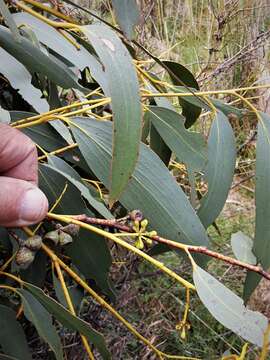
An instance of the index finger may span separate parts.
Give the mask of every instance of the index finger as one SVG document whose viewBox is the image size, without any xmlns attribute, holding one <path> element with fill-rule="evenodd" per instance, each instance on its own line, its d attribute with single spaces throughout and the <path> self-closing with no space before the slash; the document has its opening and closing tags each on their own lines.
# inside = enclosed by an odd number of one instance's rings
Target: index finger
<svg viewBox="0 0 270 360">
<path fill-rule="evenodd" d="M 18 130 L 15 129 L 5 124 L 0 124 L 0 174 L 8 177 L 20 179 L 30 182 L 37 185 L 38 179 L 38 168 L 37 151 L 35 145 L 31 140 L 31 139 Z"/>
</svg>

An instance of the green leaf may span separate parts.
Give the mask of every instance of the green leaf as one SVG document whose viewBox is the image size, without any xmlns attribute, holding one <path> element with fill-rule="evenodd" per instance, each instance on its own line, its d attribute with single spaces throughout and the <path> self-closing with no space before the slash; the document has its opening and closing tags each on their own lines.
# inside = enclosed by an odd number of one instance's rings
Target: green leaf
<svg viewBox="0 0 270 360">
<path fill-rule="evenodd" d="M 136 168 L 128 185 L 121 197 L 120 201 L 128 210 L 139 209 L 143 212 L 144 216 L 150 221 L 151 227 L 158 231 L 160 235 L 174 240 L 191 244 L 202 245 L 207 246 L 208 242 L 207 235 L 201 223 L 183 191 L 182 190 L 158 156 L 145 145 L 141 143 L 140 152 L 140 156 Z M 91 169 L 107 188 L 109 184 L 109 173 L 112 148 L 112 126 L 111 122 L 104 121 L 102 122 L 87 118 L 78 118 L 71 120 L 71 129 L 82 153 Z"/>
<path fill-rule="evenodd" d="M 151 125 L 148 118 L 147 118 L 144 113 L 143 122 L 142 132 L 141 141 L 146 144 L 148 143 L 148 138 L 150 131 Z"/>
<path fill-rule="evenodd" d="M 103 203 L 95 199 L 89 190 L 89 188 L 83 183 L 79 174 L 69 165 L 63 160 L 55 156 L 50 156 L 48 159 L 48 165 L 43 166 L 48 167 L 62 175 L 80 191 L 82 196 L 84 197 L 95 210 L 99 212 L 99 214 L 108 219 L 113 217 L 109 210 L 105 206 Z"/>
<path fill-rule="evenodd" d="M 96 281 L 97 285 L 107 294 L 112 298 L 114 297 L 108 279 L 108 274 L 111 263 L 111 256 L 105 239 L 99 236 L 92 234 L 87 231 L 81 230 L 78 237 L 69 245 L 64 249 L 71 258 L 73 263 L 83 274 L 88 279 L 90 278 Z M 60 202 L 54 211 L 59 214 L 86 214 L 93 217 L 94 216 L 88 209 L 82 199 L 80 191 L 63 176 L 45 165 L 40 165 L 39 170 L 39 174 L 40 186 L 48 198 L 50 206 L 51 207 L 59 197 L 63 190 L 66 183 L 68 184 L 67 189 Z"/>
<path fill-rule="evenodd" d="M 212 98 L 210 98 L 210 99 L 212 103 L 217 109 L 221 111 L 227 116 L 230 114 L 234 114 L 235 115 L 239 118 L 241 118 L 243 115 L 242 110 L 228 104 L 220 100 Z"/>
<path fill-rule="evenodd" d="M 173 111 L 175 111 L 175 107 L 174 106 L 168 98 L 160 96 L 155 96 L 154 99 L 154 101 L 158 107 L 161 107 L 169 109 Z M 147 88 L 153 93 L 156 93 L 160 91 L 160 90 L 156 88 L 151 84 L 147 84 Z M 160 81 L 162 80 L 155 75 L 155 74 L 147 72 L 153 78 Z M 183 121 L 185 120 L 183 117 Z"/>
<path fill-rule="evenodd" d="M 63 355 L 61 343 L 60 339 L 56 330 L 52 323 L 52 318 L 48 311 L 45 308 L 32 294 L 23 289 L 18 289 L 18 291 L 21 296 L 22 301 L 25 315 L 28 320 L 33 323 L 40 337 L 46 342 L 47 342 L 51 349 L 54 353 L 57 360 L 64 360 Z"/>
<path fill-rule="evenodd" d="M 0 344 L 3 351 L 8 355 L 16 357 L 19 360 L 31 360 L 32 358 L 27 343 L 25 335 L 23 329 L 19 323 L 16 319 L 16 313 L 10 308 L 0 304 Z"/>
<path fill-rule="evenodd" d="M 234 173 L 236 158 L 236 151 L 235 138 L 230 124 L 226 116 L 222 112 L 218 112 L 212 124 L 208 141 L 208 163 L 206 172 L 208 184 L 208 191 L 201 201 L 201 205 L 198 211 L 198 215 L 206 228 L 212 224 L 218 216 L 222 210 L 226 201 L 232 182 Z"/>
<path fill-rule="evenodd" d="M 45 282 L 47 271 L 47 267 L 48 261 L 47 257 L 45 253 L 41 251 L 38 251 L 35 256 L 34 260 L 27 269 L 20 269 L 20 275 L 21 279 L 35 285 L 39 287 L 43 287 Z"/>
<path fill-rule="evenodd" d="M 0 56 L 1 60 L 0 67 L 0 71 L 8 80 L 13 88 L 18 91 L 21 96 L 37 111 L 41 113 L 49 111 L 49 106 L 46 100 L 41 98 L 42 92 L 31 84 L 32 77 L 28 70 L 14 57 L 10 55 L 7 51 L 0 47 Z"/>
<path fill-rule="evenodd" d="M 184 123 L 181 115 L 171 110 L 160 107 L 151 106 L 146 114 L 146 115 L 153 124 L 165 142 L 175 154 L 180 161 L 191 167 L 194 171 L 198 171 L 202 170 L 206 163 L 207 158 L 206 151 L 206 145 L 204 139 L 201 134 L 195 132 L 191 132 L 185 129 Z"/>
<path fill-rule="evenodd" d="M 119 38 L 114 32 L 104 25 L 99 24 L 80 27 L 83 31 L 95 49 L 103 64 L 105 69 L 105 74 L 108 79 L 113 115 L 113 122 L 114 126 L 113 137 L 113 152 L 111 168 L 110 187 L 110 204 L 118 200 L 121 194 L 126 187 L 133 172 L 137 161 L 141 134 L 141 125 L 142 115 L 139 92 L 139 84 L 131 56 Z"/>
<path fill-rule="evenodd" d="M 261 347 L 263 343 L 264 334 L 267 329 L 268 324 L 268 320 L 263 314 L 249 310 L 244 305 L 243 300 L 205 271 L 198 266 L 195 266 L 193 273 L 193 278 L 198 295 L 203 303 L 209 311 L 221 324 L 251 343 Z"/>
<path fill-rule="evenodd" d="M 24 283 L 24 287 L 46 308 L 48 312 L 52 314 L 62 325 L 73 331 L 77 331 L 86 337 L 89 341 L 95 345 L 104 359 L 112 359 L 107 349 L 103 336 L 98 332 L 91 328 L 89 324 L 79 318 L 74 316 L 61 305 L 53 299 L 45 294 L 42 290 L 28 283 Z M 29 293 L 25 290 L 20 288 L 19 292 L 24 296 Z"/>
<path fill-rule="evenodd" d="M 69 287 L 68 290 L 72 303 L 76 312 L 78 312 L 81 303 L 83 298 L 83 291 L 74 285 L 73 287 Z M 57 298 L 62 305 L 66 308 L 68 309 L 68 305 L 60 282 L 53 272 L 52 274 L 53 278 L 53 282 L 54 288 Z"/>
<path fill-rule="evenodd" d="M 43 148 L 48 151 L 53 151 L 59 148 L 64 147 L 68 145 L 64 140 L 65 139 L 60 138 L 58 134 L 49 123 L 42 123 L 44 124 L 39 124 L 32 127 L 22 129 L 21 131 L 31 138 L 33 141 Z M 11 121 L 13 122 L 17 121 L 21 119 L 27 118 L 37 115 L 33 113 L 21 111 L 10 111 Z"/>
<path fill-rule="evenodd" d="M 26 128 L 21 129 L 21 131 L 31 138 L 34 142 L 38 144 L 44 149 L 48 151 L 53 151 L 60 148 L 67 146 L 68 144 L 63 138 L 59 137 L 58 133 L 51 125 L 51 123 L 43 123 L 32 127 Z M 89 169 L 78 149 L 75 148 L 59 155 L 69 162 L 80 168 L 85 172 L 89 173 Z M 35 113 L 31 113 L 22 111 L 10 111 L 10 115 L 13 122 L 22 119 L 36 115 Z"/>
<path fill-rule="evenodd" d="M 21 360 L 18 358 L 13 357 L 6 355 L 0 354 L 0 360 Z"/>
<path fill-rule="evenodd" d="M 74 33 L 73 36 L 84 49 L 87 50 L 88 54 L 88 59 L 87 61 L 90 72 L 91 77 L 96 80 L 96 81 L 102 89 L 105 95 L 108 97 L 110 96 L 110 91 L 109 82 L 106 75 L 104 71 L 104 67 L 91 44 L 87 41 L 80 35 Z"/>
<path fill-rule="evenodd" d="M 257 261 L 252 251 L 253 243 L 252 239 L 239 230 L 237 233 L 232 234 L 231 239 L 231 244 L 233 252 L 236 258 L 241 261 L 245 262 L 249 264 L 256 265 Z"/>
<path fill-rule="evenodd" d="M 195 78 L 191 72 L 187 68 L 180 64 L 172 61 L 163 61 L 163 64 L 170 69 L 172 73 L 176 75 L 184 83 L 181 83 L 170 74 L 170 76 L 174 84 L 180 86 L 184 84 L 189 87 L 199 90 L 199 86 Z M 179 103 L 183 110 L 182 114 L 186 119 L 185 124 L 186 128 L 191 127 L 197 120 L 201 113 L 201 107 L 191 104 L 184 99 L 179 97 Z"/>
<path fill-rule="evenodd" d="M 160 157 L 166 166 L 168 166 L 171 156 L 171 151 L 158 132 L 154 126 L 154 124 L 150 122 L 150 118 L 147 114 L 149 113 L 145 112 L 144 115 L 144 124 L 149 122 L 150 126 L 150 146 L 153 151 Z M 174 108 L 172 104 L 167 98 L 161 97 L 154 97 L 154 101 L 153 101 L 157 106 L 173 110 L 174 112 Z M 147 86 L 151 92 L 156 92 L 158 91 L 153 85 L 149 84 Z M 160 80 L 153 74 L 151 74 L 151 76 L 158 80 Z"/>
<path fill-rule="evenodd" d="M 15 41 L 19 42 L 21 38 L 21 36 L 15 22 L 14 21 L 10 12 L 7 5 L 5 4 L 4 0 L 0 0 L 0 12 L 2 15 L 12 34 Z"/>
<path fill-rule="evenodd" d="M 136 0 L 112 0 L 114 11 L 115 9 L 116 16 L 121 28 L 122 29 L 125 36 L 130 40 L 134 39 L 133 33 L 135 25 L 137 25 L 140 19 L 140 16 L 138 6 L 136 2 Z"/>
<path fill-rule="evenodd" d="M 111 264 L 111 257 L 107 247 L 106 242 L 104 245 L 104 238 L 96 234 L 92 233 L 84 229 L 81 229 L 79 235 L 79 240 L 75 241 L 71 244 L 67 250 L 67 254 L 71 257 L 74 264 L 83 275 L 88 279 L 94 279 L 97 285 L 104 293 L 110 297 L 111 301 L 115 301 L 115 295 L 113 287 L 108 277 L 109 272 Z"/>
<path fill-rule="evenodd" d="M 270 196 L 269 192 L 270 174 L 270 116 L 264 113 L 260 113 L 261 119 L 258 123 L 258 132 L 256 150 L 256 170 L 255 197 L 256 213 L 255 232 L 253 252 L 257 259 L 257 260 L 266 271 L 270 266 L 270 244 L 269 240 L 270 236 Z M 248 272 L 244 290 L 244 296 L 246 300 L 249 297 L 257 285 L 261 278 L 259 275 Z"/>
<path fill-rule="evenodd" d="M 58 133 L 69 145 L 74 143 L 74 142 L 70 134 L 68 127 L 60 120 L 55 120 L 50 122 L 50 126 L 54 128 Z"/>
<path fill-rule="evenodd" d="M 242 111 L 239 109 L 227 104 L 224 102 L 220 100 L 210 97 L 208 97 L 209 101 L 219 110 L 221 111 L 226 115 L 227 115 L 231 113 L 235 115 L 240 118 L 242 117 Z M 201 96 L 199 95 L 195 96 L 192 95 L 183 97 L 182 96 L 182 100 L 184 98 L 186 102 L 187 102 L 198 107 L 203 108 L 209 111 L 211 111 L 211 109 L 205 100 L 203 101 L 201 100 Z M 188 92 L 186 88 L 184 87 L 176 86 L 173 90 L 180 93 L 186 93 Z M 189 88 L 196 94 L 197 90 L 193 88 Z"/>
<path fill-rule="evenodd" d="M 82 46 L 79 50 L 62 36 L 59 31 L 44 22 L 29 14 L 24 12 L 21 12 L 13 14 L 13 18 L 18 26 L 25 24 L 31 28 L 40 42 L 45 45 L 56 53 L 60 55 L 76 66 L 81 70 L 82 70 L 88 66 L 95 65 L 99 64 L 101 68 L 101 64 Z M 68 32 L 66 36 L 70 36 Z M 75 42 L 77 41 L 72 38 Z"/>
<path fill-rule="evenodd" d="M 28 39 L 22 37 L 20 42 L 15 42 L 9 30 L 3 26 L 0 26 L 0 46 L 4 48 L 8 53 L 14 57 L 20 62 L 31 72 L 36 72 L 42 74 L 46 76 L 51 80 L 63 88 L 67 89 L 72 88 L 76 88 L 84 91 L 83 87 L 79 85 L 78 80 L 73 72 L 63 63 L 54 57 L 52 56 L 48 56 L 37 47 L 31 43 Z"/>
<path fill-rule="evenodd" d="M 171 156 L 172 153 L 170 149 L 166 144 L 153 124 L 150 125 L 150 147 L 160 158 L 167 167 L 169 163 Z M 144 115 L 144 121 L 151 121 L 151 117 L 150 117 L 148 112 L 147 111 Z"/>
</svg>

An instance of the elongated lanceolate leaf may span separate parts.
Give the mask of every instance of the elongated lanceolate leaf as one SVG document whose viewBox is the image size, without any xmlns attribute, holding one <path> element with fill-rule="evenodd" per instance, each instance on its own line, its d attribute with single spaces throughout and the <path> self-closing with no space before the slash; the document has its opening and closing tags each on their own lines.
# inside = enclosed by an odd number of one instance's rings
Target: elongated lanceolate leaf
<svg viewBox="0 0 270 360">
<path fill-rule="evenodd" d="M 129 40 L 133 39 L 133 34 L 134 26 L 138 24 L 140 18 L 139 13 L 138 4 L 137 6 L 136 0 L 112 0 L 114 11 L 115 9 L 117 19 L 124 34 Z"/>
<path fill-rule="evenodd" d="M 237 233 L 232 234 L 231 239 L 231 244 L 233 252 L 237 259 L 244 262 L 254 265 L 256 265 L 257 261 L 252 251 L 253 243 L 252 239 L 239 230 Z"/>
<path fill-rule="evenodd" d="M 123 191 L 126 187 L 135 167 L 137 161 L 138 155 L 141 131 L 142 114 L 139 93 L 139 85 L 135 69 L 132 62 L 132 59 L 128 51 L 115 33 L 107 27 L 99 24 L 80 27 L 81 28 L 95 49 L 103 64 L 108 80 L 112 104 L 114 130 L 113 133 L 113 153 L 111 166 L 110 187 L 110 202 L 111 204 L 118 199 Z"/>
<path fill-rule="evenodd" d="M 16 357 L 16 359 L 21 360 L 33 360 L 28 347 L 26 339 L 23 329 L 20 324 L 16 319 L 16 313 L 10 308 L 4 305 L 0 305 L 0 345 L 4 353 L 8 355 Z"/>
<path fill-rule="evenodd" d="M 189 87 L 199 90 L 199 86 L 196 80 L 191 72 L 187 68 L 180 64 L 175 62 L 169 61 L 162 61 L 171 71 L 174 74 L 183 82 L 181 83 L 170 74 L 170 76 L 174 84 L 180 86 L 184 84 Z M 188 102 L 183 98 L 179 98 L 179 103 L 183 110 L 182 113 L 185 118 L 186 118 L 185 125 L 188 128 L 193 125 L 201 114 L 201 108 Z"/>
<path fill-rule="evenodd" d="M 208 184 L 208 191 L 202 200 L 201 205 L 198 211 L 198 215 L 206 228 L 213 223 L 223 209 L 225 203 L 232 183 L 236 159 L 236 151 L 235 138 L 230 124 L 226 116 L 222 112 L 218 112 L 212 124 L 208 141 L 208 163 L 206 172 Z"/>
<path fill-rule="evenodd" d="M 21 37 L 21 36 L 15 22 L 14 21 L 8 7 L 4 1 L 5 0 L 0 0 L 0 12 L 9 28 L 13 36 L 14 40 L 19 42 Z"/>
<path fill-rule="evenodd" d="M 19 292 L 21 296 L 24 309 L 24 313 L 28 320 L 33 323 L 40 337 L 46 342 L 47 342 L 51 349 L 54 353 L 57 360 L 63 360 L 63 354 L 60 339 L 56 330 L 52 323 L 52 317 L 41 303 L 30 293 L 20 288 Z"/>
<path fill-rule="evenodd" d="M 88 200 L 89 204 L 105 218 L 112 218 L 112 215 L 103 203 L 94 198 L 87 186 L 82 182 L 81 178 L 77 172 L 69 165 L 63 160 L 55 156 L 50 156 L 48 160 L 48 165 L 44 165 L 45 167 L 49 167 L 63 176 L 77 188 L 81 193 L 84 198 Z"/>
<path fill-rule="evenodd" d="M 158 132 L 152 122 L 150 125 L 150 147 L 160 158 L 164 163 L 167 167 L 169 164 L 172 152 Z M 150 117 L 148 112 L 146 112 L 144 116 L 144 121 L 150 121 Z"/>
<path fill-rule="evenodd" d="M 222 101 L 214 98 L 212 97 L 208 97 L 209 100 L 218 110 L 222 111 L 225 115 L 227 115 L 231 113 L 235 115 L 240 118 L 242 115 L 242 111 L 239 109 L 230 105 L 229 105 Z M 203 100 L 202 96 L 198 95 L 195 97 L 194 95 L 190 95 L 188 96 L 180 97 L 183 99 L 188 103 L 207 110 L 211 112 L 211 107 L 207 104 L 206 100 Z M 175 86 L 174 91 L 181 93 L 188 93 L 188 91 L 185 87 Z M 197 90 L 193 88 L 188 88 L 193 91 L 196 95 Z"/>
<path fill-rule="evenodd" d="M 98 332 L 91 328 L 90 324 L 73 315 L 62 306 L 53 299 L 45 294 L 42 290 L 28 283 L 24 283 L 25 289 L 18 290 L 24 297 L 29 295 L 28 290 L 44 307 L 51 314 L 64 326 L 71 330 L 76 331 L 86 336 L 89 341 L 95 345 L 105 360 L 112 359 L 107 349 L 103 336 Z"/>
<path fill-rule="evenodd" d="M 65 249 L 72 262 L 87 279 L 94 279 L 99 287 L 105 293 L 112 298 L 114 297 L 111 287 L 108 281 L 108 274 L 111 263 L 111 257 L 105 239 L 95 234 L 92 234 L 87 231 L 82 229 L 77 238 L 74 238 L 72 244 L 68 245 Z M 45 165 L 40 165 L 39 172 L 40 187 L 46 195 L 49 201 L 50 207 L 52 206 L 62 193 L 65 186 L 67 185 L 67 189 L 61 199 L 54 211 L 59 214 L 86 214 L 93 217 L 95 215 L 89 211 L 82 198 L 80 190 L 73 185 L 68 179 L 58 172 Z"/>
<path fill-rule="evenodd" d="M 83 299 L 84 293 L 82 289 L 83 288 L 75 287 L 74 286 L 68 288 L 68 292 L 70 296 L 72 302 L 76 313 L 79 311 L 80 305 Z M 66 300 L 64 292 L 60 282 L 56 276 L 52 273 L 54 289 L 58 300 L 64 307 L 68 309 L 68 304 Z"/>
<path fill-rule="evenodd" d="M 78 69 L 82 70 L 87 67 L 89 67 L 93 76 L 100 85 L 106 89 L 104 78 L 104 73 L 102 69 L 102 65 L 98 59 L 92 54 L 83 46 L 78 49 L 72 44 L 63 37 L 56 29 L 42 21 L 31 15 L 24 12 L 20 12 L 13 14 L 13 18 L 17 25 L 26 24 L 33 30 L 36 36 L 41 43 L 45 45 L 56 53 L 60 55 L 71 63 L 75 65 Z M 77 41 L 72 38 L 75 42 Z"/>
<path fill-rule="evenodd" d="M 140 209 L 146 218 L 150 221 L 151 227 L 158 231 L 160 235 L 181 242 L 183 241 L 190 244 L 203 245 L 207 246 L 208 240 L 206 233 L 200 221 L 186 196 L 157 155 L 153 151 L 141 143 L 139 159 L 136 168 L 126 189 L 120 198 L 120 202 L 129 210 L 136 209 Z M 81 151 L 91 169 L 102 182 L 107 186 L 109 185 L 109 171 L 112 149 L 112 123 L 105 121 L 102 122 L 87 118 L 77 118 L 72 120 L 71 127 L 73 133 Z"/>
<path fill-rule="evenodd" d="M 83 92 L 84 88 L 78 84 L 78 80 L 73 72 L 63 63 L 54 57 L 48 56 L 30 41 L 26 38 L 22 37 L 20 42 L 15 42 L 9 30 L 5 26 L 0 26 L 0 46 L 5 49 L 8 53 L 14 57 L 26 67 L 28 71 L 35 72 L 42 74 L 46 76 L 51 80 L 60 86 L 64 88 L 74 88 L 81 89 Z"/>
<path fill-rule="evenodd" d="M 169 147 L 175 154 L 180 161 L 183 162 L 191 168 L 196 171 L 202 170 L 206 163 L 207 158 L 206 149 L 206 144 L 201 134 L 189 131 L 185 128 L 182 116 L 171 110 L 160 107 L 150 106 L 147 115 L 163 139 Z"/>
<path fill-rule="evenodd" d="M 198 266 L 197 265 L 193 271 L 193 278 L 198 295 L 205 306 L 214 317 L 223 325 L 251 343 L 261 347 L 263 344 L 264 334 L 267 329 L 268 324 L 268 320 L 263 314 L 249 310 L 244 305 L 243 300 L 205 271 Z"/>
<path fill-rule="evenodd" d="M 145 112 L 144 115 L 144 124 L 150 123 L 150 147 L 162 160 L 166 166 L 168 166 L 171 156 L 172 152 L 171 150 L 160 135 L 158 131 L 156 129 L 153 123 L 150 122 L 149 112 Z M 163 97 L 155 97 L 154 100 L 157 106 L 172 110 L 173 111 L 175 110 L 173 105 L 172 104 L 167 98 Z M 156 92 L 158 91 L 153 85 L 149 84 L 147 86 L 151 92 Z M 150 75 L 158 80 L 159 80 L 157 77 L 152 74 Z M 183 120 L 184 122 L 184 117 Z"/>
<path fill-rule="evenodd" d="M 265 270 L 269 269 L 270 265 L 270 195 L 269 191 L 270 177 L 270 116 L 264 113 L 260 113 L 261 119 L 258 123 L 258 133 L 256 149 L 256 173 L 255 194 L 256 216 L 256 222 L 254 244 L 253 251 L 258 261 Z M 255 288 L 261 278 L 261 277 L 256 274 L 249 272 L 247 276 L 244 292 L 245 300 L 249 297 Z"/>
<path fill-rule="evenodd" d="M 0 47 L 0 60 L 1 58 L 0 67 L 0 71 L 8 80 L 13 88 L 18 91 L 23 98 L 37 111 L 41 113 L 49 110 L 49 105 L 45 99 L 41 99 L 42 93 L 39 89 L 35 88 L 31 83 L 32 77 L 28 70 L 17 60 L 6 51 Z"/>
</svg>

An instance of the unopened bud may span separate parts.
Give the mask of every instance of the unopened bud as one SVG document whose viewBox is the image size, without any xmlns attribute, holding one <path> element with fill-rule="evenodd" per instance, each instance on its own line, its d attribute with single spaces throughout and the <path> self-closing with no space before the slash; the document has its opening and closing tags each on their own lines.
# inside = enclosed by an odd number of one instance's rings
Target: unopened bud
<svg viewBox="0 0 270 360">
<path fill-rule="evenodd" d="M 20 247 L 16 254 L 15 261 L 18 266 L 23 269 L 26 269 L 34 260 L 35 256 L 35 252 L 24 246 L 23 246 L 21 247 Z"/>
</svg>

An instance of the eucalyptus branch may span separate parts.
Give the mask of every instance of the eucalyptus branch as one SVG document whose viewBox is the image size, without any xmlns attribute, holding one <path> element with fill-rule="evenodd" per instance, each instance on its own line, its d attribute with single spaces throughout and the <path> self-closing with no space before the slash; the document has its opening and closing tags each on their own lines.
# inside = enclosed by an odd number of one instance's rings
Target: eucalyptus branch
<svg viewBox="0 0 270 360">
<path fill-rule="evenodd" d="M 151 237 L 152 240 L 167 245 L 172 248 L 180 249 L 189 252 L 203 254 L 213 258 L 215 258 L 231 265 L 236 266 L 255 272 L 259 274 L 266 279 L 270 280 L 270 274 L 266 271 L 259 265 L 252 265 L 233 258 L 208 249 L 208 248 L 202 246 L 198 246 L 188 245 L 180 243 L 156 235 Z M 81 215 L 72 216 L 73 219 L 89 224 L 112 228 L 129 233 L 133 233 L 134 231 L 131 226 L 127 224 L 123 224 L 116 219 L 102 219 L 89 217 L 83 214 Z"/>
</svg>

